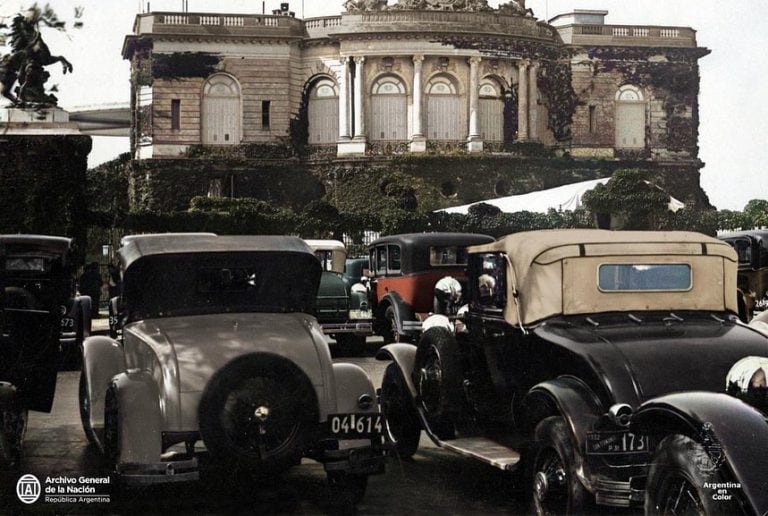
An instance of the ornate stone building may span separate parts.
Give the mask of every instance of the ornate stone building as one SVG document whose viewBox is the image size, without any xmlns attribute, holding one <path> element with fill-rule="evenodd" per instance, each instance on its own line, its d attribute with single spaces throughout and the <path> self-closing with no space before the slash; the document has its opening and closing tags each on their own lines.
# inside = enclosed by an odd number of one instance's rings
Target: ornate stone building
<svg viewBox="0 0 768 516">
<path fill-rule="evenodd" d="M 708 203 L 698 183 L 698 59 L 709 52 L 698 46 L 691 28 L 604 24 L 607 11 L 576 11 L 542 22 L 519 0 L 491 9 L 485 0 L 402 0 L 391 6 L 384 0 L 348 0 L 342 15 L 300 20 L 284 5 L 271 15 L 251 15 L 153 12 L 137 16 L 133 34 L 126 37 L 122 55 L 132 64 L 134 202 L 140 206 L 163 177 L 189 177 L 184 195 L 202 194 L 261 197 L 284 202 L 291 195 L 276 193 L 275 178 L 281 168 L 303 171 L 317 183 L 297 203 L 320 195 L 348 210 L 370 201 L 371 188 L 384 195 L 381 178 L 395 176 L 412 180 L 417 197 L 433 208 L 607 175 L 620 166 L 642 168 L 677 196 L 704 207 Z M 169 205 L 157 201 L 154 205 L 168 209 L 185 207 L 182 197 Z"/>
</svg>

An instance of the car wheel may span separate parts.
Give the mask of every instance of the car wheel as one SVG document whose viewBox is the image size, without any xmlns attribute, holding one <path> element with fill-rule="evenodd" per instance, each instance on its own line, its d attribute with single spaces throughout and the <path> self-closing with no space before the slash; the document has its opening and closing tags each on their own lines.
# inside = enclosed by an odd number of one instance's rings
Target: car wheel
<svg viewBox="0 0 768 516">
<path fill-rule="evenodd" d="M 421 424 L 399 367 L 395 363 L 391 363 L 387 367 L 383 376 L 381 391 L 381 408 L 385 421 L 386 435 L 397 455 L 401 458 L 409 458 L 417 451 L 421 432 Z"/>
<path fill-rule="evenodd" d="M 355 356 L 359 354 L 365 345 L 367 337 L 353 334 L 339 334 L 335 336 L 336 346 L 336 351 L 335 356 L 343 357 L 346 356 Z"/>
<path fill-rule="evenodd" d="M 453 334 L 445 328 L 435 327 L 425 331 L 419 342 L 415 359 L 415 365 L 412 377 L 419 396 L 420 402 L 432 430 L 441 438 L 452 437 L 454 416 L 459 413 L 462 400 L 462 376 L 457 343 Z"/>
<path fill-rule="evenodd" d="M 92 444 L 97 442 L 97 439 L 91 423 L 91 417 L 90 398 L 87 389 L 87 381 L 85 368 L 83 367 L 80 375 L 78 392 L 80 417 L 84 432 L 87 438 L 88 442 Z"/>
<path fill-rule="evenodd" d="M 396 342 L 400 342 L 400 336 L 398 331 L 395 311 L 392 306 L 388 306 L 384 312 L 384 320 L 381 326 L 381 335 L 385 344 Z"/>
<path fill-rule="evenodd" d="M 717 484 L 725 484 L 726 479 L 701 444 L 688 437 L 680 435 L 671 435 L 664 438 L 658 446 L 654 454 L 650 469 L 646 488 L 645 507 L 645 515 L 702 515 L 735 514 L 740 512 L 735 498 L 716 500 L 711 499 L 715 491 L 703 487 L 706 483 Z"/>
<path fill-rule="evenodd" d="M 537 446 L 532 470 L 533 500 L 533 512 L 538 515 L 567 515 L 582 514 L 590 496 L 576 475 L 575 450 L 565 420 L 561 417 L 548 417 L 538 424 L 535 431 Z"/>
<path fill-rule="evenodd" d="M 199 417 L 201 437 L 214 458 L 228 465 L 250 469 L 256 472 L 271 472 L 283 470 L 299 462 L 302 455 L 308 429 L 313 421 L 317 422 L 317 401 L 311 383 L 296 366 L 284 359 L 265 355 L 249 355 L 235 360 L 217 372 L 206 387 L 199 405 Z"/>
<path fill-rule="evenodd" d="M 368 479 L 368 475 L 351 474 L 344 472 L 328 472 L 327 476 L 330 489 L 330 499 L 336 507 L 336 512 L 343 513 L 354 513 L 355 506 L 363 499 L 367 487 Z"/>
</svg>

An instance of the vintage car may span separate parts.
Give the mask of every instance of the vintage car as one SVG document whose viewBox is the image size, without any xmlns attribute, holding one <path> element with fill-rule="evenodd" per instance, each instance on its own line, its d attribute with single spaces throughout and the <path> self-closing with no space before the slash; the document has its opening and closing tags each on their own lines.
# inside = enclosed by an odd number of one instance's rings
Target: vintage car
<svg viewBox="0 0 768 516">
<path fill-rule="evenodd" d="M 719 238 L 731 244 L 738 254 L 738 266 L 737 285 L 740 297 L 740 309 L 742 319 L 748 322 L 751 318 L 752 313 L 755 303 L 761 311 L 767 309 L 768 297 L 768 230 L 752 230 L 721 234 Z"/>
<path fill-rule="evenodd" d="M 519 469 L 533 492 L 533 511 L 539 514 L 579 514 L 590 503 L 617 507 L 644 506 L 647 514 L 764 514 L 768 508 L 765 474 L 768 469 L 768 427 L 764 415 L 744 401 L 726 394 L 726 378 L 742 378 L 727 385 L 757 384 L 755 397 L 765 405 L 765 373 L 743 371 L 745 362 L 764 361 L 768 353 L 768 340 L 736 318 L 736 253 L 727 243 L 697 233 L 582 230 L 553 230 L 518 233 L 468 250 L 468 307 L 457 322 L 438 315 L 427 318 L 419 344 L 391 344 L 382 348 L 376 358 L 394 361 L 385 369 L 380 398 L 388 435 L 401 457 L 416 453 L 422 428 L 437 445 L 509 471 Z"/>
<path fill-rule="evenodd" d="M 121 338 L 93 336 L 85 341 L 80 390 L 80 411 L 86 436 L 101 450 L 122 483 L 129 486 L 140 483 L 185 481 L 199 478 L 199 460 L 234 474 L 274 475 L 308 457 L 323 463 L 329 480 L 339 499 L 359 500 L 365 490 L 368 475 L 383 471 L 381 420 L 373 386 L 367 374 L 355 364 L 332 363 L 329 348 L 314 313 L 321 268 L 310 248 L 298 238 L 270 236 L 171 235 L 127 236 L 118 252 L 123 280 L 118 309 Z"/>
<path fill-rule="evenodd" d="M 485 235 L 458 233 L 415 233 L 386 236 L 373 241 L 369 247 L 369 258 L 372 275 L 371 296 L 375 318 L 374 332 L 384 338 L 385 343 L 415 340 L 418 336 L 421 328 L 421 320 L 434 311 L 436 284 L 445 277 L 451 277 L 461 285 L 464 281 L 468 246 L 492 242 L 493 238 Z M 447 310 L 454 314 L 460 305 L 455 302 Z"/>
<path fill-rule="evenodd" d="M 0 235 L 0 469 L 5 470 L 19 466 L 28 410 L 50 412 L 52 407 L 60 358 L 59 338 L 61 333 L 62 307 L 71 299 L 74 288 L 74 269 L 71 256 L 72 239 L 61 237 L 33 235 Z"/>
<path fill-rule="evenodd" d="M 352 282 L 344 275 L 347 253 L 343 243 L 336 240 L 305 240 L 320 262 L 323 270 L 318 293 L 316 313 L 318 321 L 326 334 L 330 335 L 336 342 L 337 354 L 341 356 L 352 354 L 364 345 L 367 336 L 372 335 L 372 312 L 369 305 L 367 286 L 361 283 L 361 276 Z"/>
</svg>

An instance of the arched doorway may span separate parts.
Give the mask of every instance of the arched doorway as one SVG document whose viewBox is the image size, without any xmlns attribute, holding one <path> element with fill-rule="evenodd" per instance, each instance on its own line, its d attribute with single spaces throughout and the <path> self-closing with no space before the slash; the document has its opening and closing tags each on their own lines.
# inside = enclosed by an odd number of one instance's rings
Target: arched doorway
<svg viewBox="0 0 768 516">
<path fill-rule="evenodd" d="M 462 127 L 461 120 L 461 105 L 456 86 L 450 78 L 444 75 L 440 75 L 431 79 L 426 88 L 427 102 L 427 138 L 434 140 L 452 141 L 463 140 L 466 136 L 466 128 Z"/>
<path fill-rule="evenodd" d="M 407 114 L 406 89 L 402 80 L 395 76 L 389 75 L 378 79 L 374 82 L 371 92 L 371 112 L 369 136 L 371 140 L 389 141 L 398 140 L 407 140 Z"/>
<path fill-rule="evenodd" d="M 646 111 L 646 104 L 641 90 L 633 85 L 625 85 L 620 88 L 616 95 L 615 134 L 615 148 L 620 149 L 641 149 L 645 147 Z"/>
<path fill-rule="evenodd" d="M 504 135 L 504 101 L 500 85 L 495 81 L 491 79 L 484 79 L 479 88 L 479 132 L 483 141 L 492 142 L 499 142 L 503 141 Z"/>
<path fill-rule="evenodd" d="M 308 143 L 314 145 L 335 143 L 339 135 L 339 103 L 338 90 L 335 82 L 326 78 L 317 81 L 312 87 L 310 91 L 308 105 Z"/>
<path fill-rule="evenodd" d="M 208 78 L 203 87 L 201 122 L 203 144 L 230 145 L 235 145 L 240 143 L 242 135 L 241 131 L 242 117 L 240 87 L 238 83 L 232 76 L 225 74 L 216 74 Z"/>
</svg>

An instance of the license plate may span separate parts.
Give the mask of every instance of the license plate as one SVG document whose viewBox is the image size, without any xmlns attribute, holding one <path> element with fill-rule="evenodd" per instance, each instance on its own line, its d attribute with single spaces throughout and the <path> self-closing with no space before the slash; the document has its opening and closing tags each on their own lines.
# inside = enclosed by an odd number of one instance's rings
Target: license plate
<svg viewBox="0 0 768 516">
<path fill-rule="evenodd" d="M 342 437 L 370 437 L 380 435 L 383 431 L 381 414 L 334 414 L 329 416 L 330 433 L 335 436 Z"/>
<path fill-rule="evenodd" d="M 619 431 L 615 432 L 587 432 L 586 453 L 592 455 L 640 454 L 650 453 L 650 443 L 649 436 L 634 433 L 626 431 Z"/>
<path fill-rule="evenodd" d="M 63 330 L 70 329 L 74 329 L 75 325 L 75 319 L 71 317 L 62 317 L 61 320 L 61 327 Z"/>
</svg>

